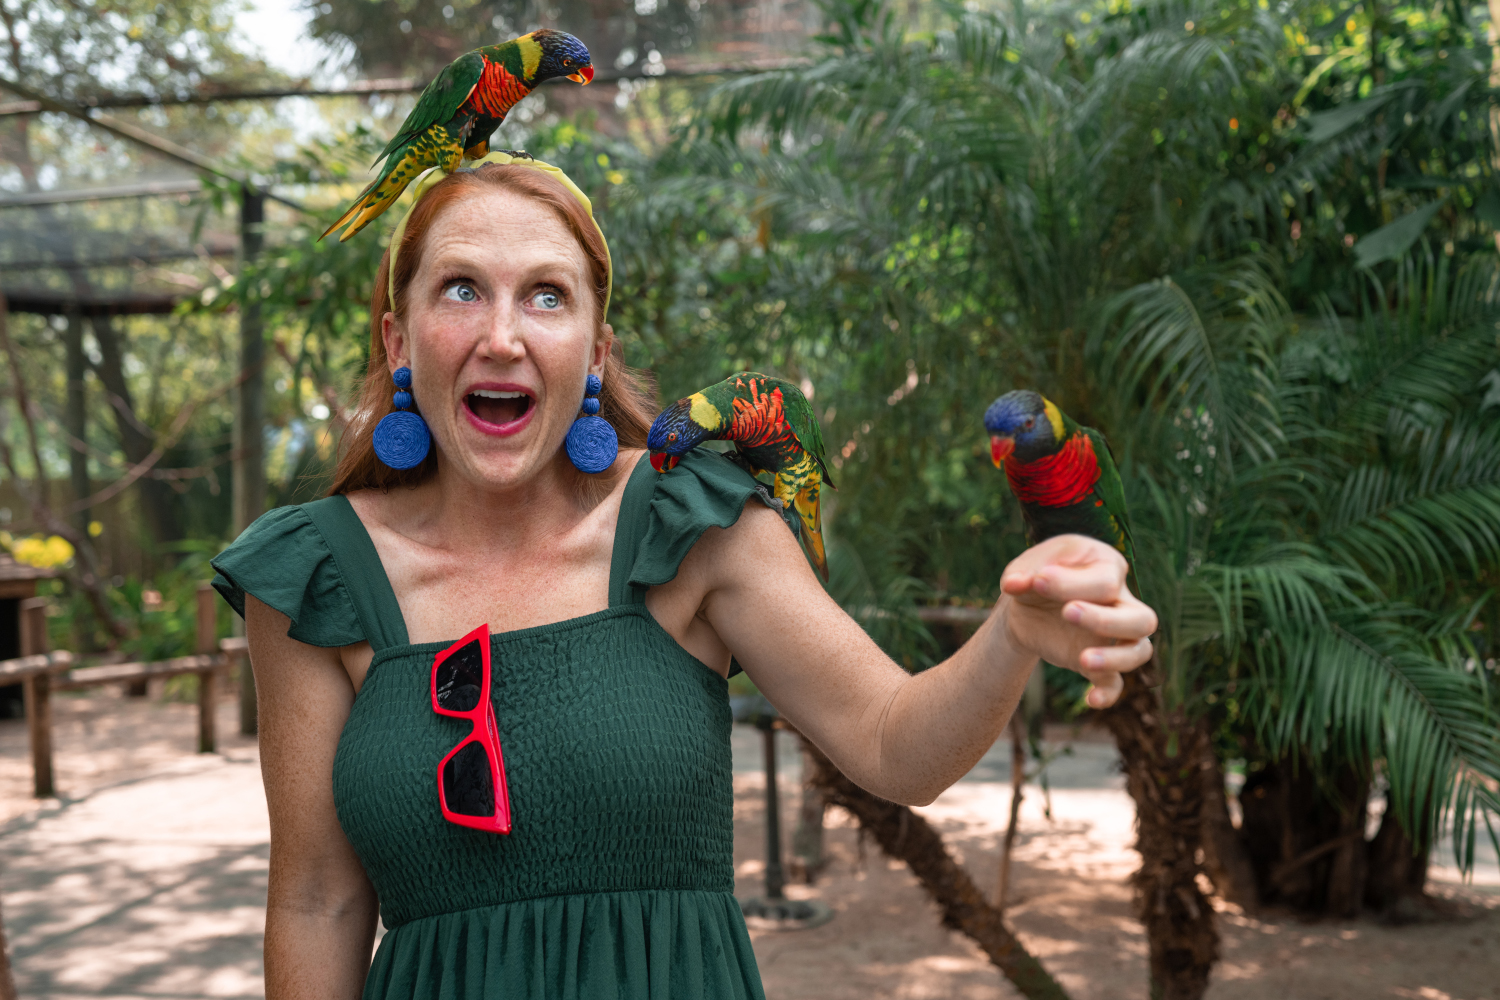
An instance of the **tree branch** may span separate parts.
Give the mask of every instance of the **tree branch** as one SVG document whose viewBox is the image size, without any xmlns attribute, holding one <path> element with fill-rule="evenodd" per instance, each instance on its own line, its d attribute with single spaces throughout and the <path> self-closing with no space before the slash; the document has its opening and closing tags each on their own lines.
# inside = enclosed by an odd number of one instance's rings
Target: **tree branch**
<svg viewBox="0 0 1500 1000">
<path fill-rule="evenodd" d="M 811 741 L 801 737 L 808 759 L 814 766 L 809 780 L 823 790 L 829 803 L 839 805 L 855 816 L 863 830 L 871 834 L 886 854 L 905 863 L 942 910 L 942 923 L 965 934 L 983 949 L 990 960 L 1028 1000 L 1069 1000 L 1065 991 L 1005 924 L 1001 912 L 989 903 L 970 876 L 951 856 L 937 831 L 924 818 L 909 808 L 876 797 L 846 778 Z"/>
</svg>

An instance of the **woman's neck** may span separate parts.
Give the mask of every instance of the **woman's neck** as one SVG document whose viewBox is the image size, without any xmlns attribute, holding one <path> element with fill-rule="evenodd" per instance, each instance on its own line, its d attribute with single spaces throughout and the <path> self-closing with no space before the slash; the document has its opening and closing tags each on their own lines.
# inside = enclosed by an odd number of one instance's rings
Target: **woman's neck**
<svg viewBox="0 0 1500 1000">
<path fill-rule="evenodd" d="M 605 473 L 587 476 L 575 470 L 562 454 L 525 481 L 501 488 L 470 481 L 440 464 L 437 474 L 412 490 L 392 489 L 369 507 L 384 527 L 419 544 L 445 550 L 458 543 L 471 550 L 513 552 L 534 548 L 539 541 L 566 537 L 629 477 L 638 454 L 622 451 L 621 459 Z"/>
<path fill-rule="evenodd" d="M 370 534 L 404 614 L 411 641 L 420 642 L 461 635 L 479 622 L 488 622 L 495 632 L 574 618 L 607 607 L 608 583 L 620 494 L 641 453 L 624 452 L 612 469 L 584 482 L 564 457 L 563 468 L 549 468 L 512 489 L 477 488 L 441 474 L 413 489 L 356 493 L 349 498 Z M 587 487 L 598 487 L 600 500 L 590 503 Z"/>
</svg>

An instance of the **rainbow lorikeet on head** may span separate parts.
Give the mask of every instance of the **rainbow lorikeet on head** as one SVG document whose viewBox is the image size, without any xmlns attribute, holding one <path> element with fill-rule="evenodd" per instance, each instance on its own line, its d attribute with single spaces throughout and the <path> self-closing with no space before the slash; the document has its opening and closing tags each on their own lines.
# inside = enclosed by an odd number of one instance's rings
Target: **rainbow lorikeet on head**
<svg viewBox="0 0 1500 1000">
<path fill-rule="evenodd" d="M 1060 534 L 1075 533 L 1105 541 L 1121 551 L 1133 568 L 1135 557 L 1121 479 L 1103 435 L 1094 429 L 1079 426 L 1050 401 L 1034 391 L 1016 390 L 999 397 L 985 412 L 984 423 L 991 436 L 991 456 L 996 467 L 1004 467 L 1011 489 L 1019 501 L 1031 545 Z"/>
<path fill-rule="evenodd" d="M 339 241 L 347 240 L 384 212 L 421 173 L 435 165 L 451 173 L 465 157 L 475 160 L 489 152 L 488 140 L 513 107 L 543 81 L 561 76 L 585 85 L 594 77 L 590 54 L 582 42 L 566 32 L 542 29 L 499 44 L 475 49 L 454 60 L 426 87 L 403 124 L 374 162 L 386 161 L 380 176 L 362 192 L 353 205 L 323 235 L 345 226 Z"/>
<path fill-rule="evenodd" d="M 793 383 L 754 372 L 739 372 L 719 383 L 678 401 L 657 417 L 650 430 L 647 442 L 654 468 L 665 473 L 674 467 L 682 455 L 707 439 L 733 441 L 742 463 L 754 474 L 769 473 L 773 478 L 772 494 L 797 514 L 801 527 L 800 538 L 814 566 L 826 581 L 828 572 L 821 531 L 820 488 L 823 482 L 833 487 L 824 459 L 824 445 L 818 421 L 803 393 Z"/>
</svg>

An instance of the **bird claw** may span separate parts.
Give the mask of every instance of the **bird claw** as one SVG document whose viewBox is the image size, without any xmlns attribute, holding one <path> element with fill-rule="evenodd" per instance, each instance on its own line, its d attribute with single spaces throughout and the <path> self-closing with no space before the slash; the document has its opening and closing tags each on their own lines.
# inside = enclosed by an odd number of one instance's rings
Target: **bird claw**
<svg viewBox="0 0 1500 1000">
<path fill-rule="evenodd" d="M 513 159 L 536 160 L 533 156 L 524 150 L 499 149 L 494 151 L 507 154 Z"/>
</svg>

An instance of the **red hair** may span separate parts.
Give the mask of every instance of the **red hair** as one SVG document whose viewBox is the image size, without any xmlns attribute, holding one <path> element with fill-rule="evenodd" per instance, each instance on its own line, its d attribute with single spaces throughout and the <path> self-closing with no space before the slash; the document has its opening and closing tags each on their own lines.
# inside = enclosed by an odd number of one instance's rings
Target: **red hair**
<svg viewBox="0 0 1500 1000">
<path fill-rule="evenodd" d="M 398 250 L 394 281 L 389 280 L 390 250 L 381 258 L 370 307 L 371 329 L 369 361 L 358 400 L 345 433 L 330 495 L 361 490 L 417 485 L 435 475 L 438 466 L 435 448 L 419 466 L 405 470 L 390 469 L 375 456 L 372 432 L 381 418 L 394 411 L 392 386 L 383 335 L 383 317 L 388 312 L 404 319 L 406 312 L 406 292 L 418 268 L 433 221 L 442 209 L 478 190 L 501 189 L 529 197 L 552 208 L 576 238 L 587 259 L 598 321 L 602 325 L 610 278 L 609 257 L 602 237 L 585 208 L 562 184 L 544 172 L 526 166 L 491 164 L 455 173 L 433 186 L 410 211 Z M 622 447 L 643 448 L 656 408 L 655 392 L 646 374 L 626 366 L 620 353 L 612 350 L 605 360 L 600 414 L 613 425 Z"/>
</svg>

